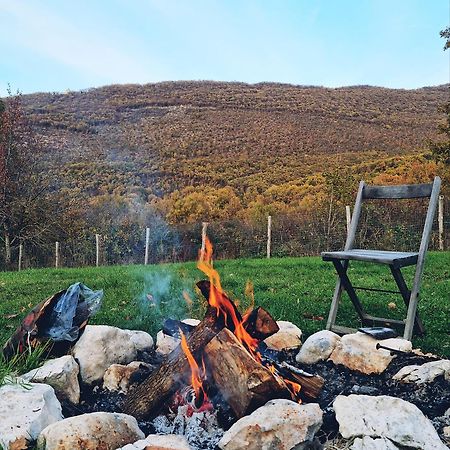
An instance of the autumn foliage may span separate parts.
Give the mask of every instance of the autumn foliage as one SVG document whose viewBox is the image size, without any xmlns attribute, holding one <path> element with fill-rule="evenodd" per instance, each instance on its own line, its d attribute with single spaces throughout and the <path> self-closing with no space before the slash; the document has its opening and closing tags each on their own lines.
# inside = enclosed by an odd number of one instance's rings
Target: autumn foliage
<svg viewBox="0 0 450 450">
<path fill-rule="evenodd" d="M 50 234 L 29 254 L 30 264 L 51 262 L 54 239 L 64 241 L 65 264 L 87 264 L 93 261 L 93 235 L 98 232 L 104 236 L 104 261 L 109 263 L 140 262 L 145 225 L 152 227 L 151 261 L 195 259 L 202 221 L 210 222 L 210 233 L 222 258 L 264 254 L 266 215 L 272 214 L 274 222 L 274 253 L 281 255 L 315 254 L 324 249 L 340 247 L 345 237 L 345 204 L 352 204 L 359 180 L 381 184 L 427 182 L 437 173 L 444 177 L 444 191 L 448 185 L 448 174 L 444 162 L 432 158 L 426 143 L 439 137 L 436 126 L 442 116 L 438 108 L 446 99 L 449 88 L 442 86 L 410 90 L 398 90 L 362 86 L 333 89 L 265 83 L 258 84 L 202 82 L 175 82 L 144 85 L 122 85 L 62 94 L 41 93 L 21 97 L 24 111 L 42 150 L 28 156 L 39 165 L 39 173 L 45 174 L 46 194 L 57 204 L 64 204 L 64 213 Z M 380 245 L 387 245 L 405 233 L 404 229 L 382 239 L 376 235 Z M 416 220 L 405 208 L 405 223 Z M 376 219 L 367 219 L 367 226 L 375 227 Z"/>
</svg>

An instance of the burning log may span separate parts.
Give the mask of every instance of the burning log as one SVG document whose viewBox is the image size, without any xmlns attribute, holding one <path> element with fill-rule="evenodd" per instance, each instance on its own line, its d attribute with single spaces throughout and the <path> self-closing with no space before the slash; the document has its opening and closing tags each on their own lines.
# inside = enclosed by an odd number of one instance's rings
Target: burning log
<svg viewBox="0 0 450 450">
<path fill-rule="evenodd" d="M 257 307 L 246 317 L 243 323 L 244 328 L 253 339 L 263 340 L 277 332 L 279 328 L 276 322 L 268 312 L 263 307 Z M 164 334 L 178 338 L 180 338 L 180 329 L 185 335 L 189 335 L 195 328 L 195 326 L 187 324 L 181 321 L 172 319 L 165 319 L 163 326 L 163 330 Z"/>
<path fill-rule="evenodd" d="M 308 373 L 289 364 L 284 362 L 280 363 L 276 363 L 275 365 L 281 374 L 289 380 L 301 385 L 301 392 L 302 396 L 309 400 L 315 400 L 319 395 L 323 387 L 325 380 L 320 376 Z"/>
<path fill-rule="evenodd" d="M 157 414 L 161 406 L 182 384 L 184 375 L 189 372 L 190 366 L 186 355 L 179 346 L 171 352 L 156 371 L 151 374 L 149 378 L 142 383 L 129 393 L 123 408 L 125 412 L 138 418 L 143 418 Z M 198 354 L 220 331 L 224 327 L 224 323 L 217 315 L 215 308 L 209 307 L 204 318 L 195 328 L 187 338 L 187 344 L 193 355 Z"/>
<path fill-rule="evenodd" d="M 253 358 L 230 330 L 223 328 L 208 344 L 204 350 L 207 357 L 207 362 L 215 384 L 219 389 L 226 401 L 231 407 L 238 418 L 242 417 L 273 398 L 290 398 L 290 392 L 282 380 L 275 377 L 273 373 Z"/>
<path fill-rule="evenodd" d="M 257 307 L 247 316 L 244 323 L 244 327 L 251 337 L 261 340 L 261 341 L 271 336 L 279 331 L 279 326 L 269 313 L 265 309 L 261 307 Z"/>
<path fill-rule="evenodd" d="M 258 340 L 263 340 L 279 331 L 279 326 L 269 313 L 263 307 L 257 307 L 243 320 L 233 301 L 227 297 L 225 293 L 221 293 L 222 298 L 232 306 L 239 322 L 242 322 L 244 328 L 251 337 Z M 206 299 L 210 299 L 211 285 L 209 281 L 204 280 L 197 283 L 197 286 Z M 234 332 L 234 322 L 228 323 L 227 321 L 227 327 Z M 217 291 L 217 290 L 213 285 L 213 290 Z"/>
</svg>

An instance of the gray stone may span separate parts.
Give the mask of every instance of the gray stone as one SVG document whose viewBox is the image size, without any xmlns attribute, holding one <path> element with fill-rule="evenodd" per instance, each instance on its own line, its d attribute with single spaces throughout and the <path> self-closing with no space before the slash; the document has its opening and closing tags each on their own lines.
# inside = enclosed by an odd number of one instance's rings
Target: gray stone
<svg viewBox="0 0 450 450">
<path fill-rule="evenodd" d="M 143 438 L 144 434 L 139 428 L 135 418 L 126 414 L 99 412 L 72 417 L 51 425 L 45 428 L 38 437 L 37 446 L 38 450 L 83 450 L 114 449 L 136 441 Z"/>
<path fill-rule="evenodd" d="M 439 360 L 426 363 L 422 365 L 412 365 L 403 367 L 397 374 L 393 376 L 393 379 L 408 383 L 413 383 L 420 384 L 432 382 L 437 376 L 444 376 L 444 379 L 450 381 L 450 360 Z"/>
<path fill-rule="evenodd" d="M 14 384 L 8 384 L 0 387 L 0 447 L 12 450 L 17 450 L 28 448 L 27 443 L 36 439 L 41 431 L 47 426 L 63 419 L 61 410 L 61 406 L 55 394 L 54 390 L 51 386 L 44 384 L 29 383 L 24 387 L 16 383 Z"/>
<path fill-rule="evenodd" d="M 83 383 L 92 384 L 102 380 L 107 369 L 113 364 L 127 364 L 137 359 L 138 351 L 147 351 L 152 349 L 153 345 L 153 339 L 149 334 L 142 331 L 126 330 L 110 326 L 102 325 L 87 325 L 83 334 L 72 350 L 72 354 L 78 362 L 80 367 L 80 373 Z"/>
<path fill-rule="evenodd" d="M 80 394 L 80 388 L 78 380 L 79 367 L 74 358 L 69 355 L 46 361 L 42 366 L 36 369 L 32 370 L 21 376 L 22 379 L 38 383 L 44 383 L 53 387 L 59 400 L 67 400 L 75 404 L 79 404 Z"/>
<path fill-rule="evenodd" d="M 383 372 L 395 356 L 391 355 L 391 351 L 376 348 L 377 343 L 390 348 L 407 352 L 412 350 L 411 342 L 400 338 L 393 338 L 381 340 L 377 340 L 372 337 L 360 332 L 352 334 L 344 335 L 337 344 L 329 359 L 336 364 L 341 364 L 352 370 L 356 370 L 362 373 L 369 374 L 379 374 Z"/>
<path fill-rule="evenodd" d="M 324 330 L 317 332 L 308 337 L 301 347 L 299 352 L 296 357 L 296 361 L 303 364 L 314 364 L 320 361 L 326 360 L 331 354 L 341 338 L 340 336 L 335 333 L 328 330 Z"/>
<path fill-rule="evenodd" d="M 446 448 L 440 439 L 432 424 L 415 405 L 398 398 L 387 396 L 350 395 L 346 396 L 339 395 L 334 401 L 333 406 L 339 426 L 339 432 L 345 439 L 368 436 L 375 438 L 385 438 L 391 440 L 396 446 L 427 450 L 442 450 Z"/>
<path fill-rule="evenodd" d="M 165 356 L 172 352 L 180 343 L 180 339 L 167 335 L 161 330 L 156 334 L 156 352 L 160 355 Z"/>
<path fill-rule="evenodd" d="M 398 450 L 398 447 L 392 443 L 389 439 L 383 438 L 372 438 L 368 436 L 364 436 L 363 438 L 356 438 L 349 450 Z"/>
<path fill-rule="evenodd" d="M 219 443 L 219 447 L 223 450 L 270 450 L 274 449 L 281 450 L 300 449 L 305 445 L 310 444 L 322 423 L 322 411 L 318 404 L 310 404 L 300 405 L 289 400 L 279 399 L 270 401 L 250 414 L 240 419 L 225 433 Z"/>
</svg>

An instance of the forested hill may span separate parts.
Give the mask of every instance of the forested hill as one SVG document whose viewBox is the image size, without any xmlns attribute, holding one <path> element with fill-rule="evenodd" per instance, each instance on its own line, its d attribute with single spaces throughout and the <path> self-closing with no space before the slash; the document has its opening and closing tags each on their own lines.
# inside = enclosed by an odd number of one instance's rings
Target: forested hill
<svg viewBox="0 0 450 450">
<path fill-rule="evenodd" d="M 33 94 L 23 96 L 23 103 L 30 118 L 44 137 L 46 152 L 45 164 L 61 176 L 61 189 L 70 190 L 71 195 L 112 193 L 122 195 L 138 193 L 144 197 L 162 196 L 190 185 L 216 187 L 231 186 L 239 196 L 246 192 L 261 193 L 275 185 L 300 181 L 306 177 L 328 170 L 338 164 L 342 166 L 360 166 L 375 165 L 424 150 L 427 139 L 436 139 L 436 127 L 442 116 L 438 109 L 448 98 L 448 85 L 407 90 L 360 86 L 335 89 L 267 83 L 255 84 L 198 81 L 194 82 L 170 82 L 142 85 L 115 85 L 78 92 Z"/>
</svg>

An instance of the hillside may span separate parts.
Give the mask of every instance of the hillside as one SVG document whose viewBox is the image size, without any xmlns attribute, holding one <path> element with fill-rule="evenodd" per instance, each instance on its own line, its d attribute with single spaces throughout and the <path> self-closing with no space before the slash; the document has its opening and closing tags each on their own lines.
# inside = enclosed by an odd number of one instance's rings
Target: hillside
<svg viewBox="0 0 450 450">
<path fill-rule="evenodd" d="M 60 189 L 69 191 L 71 196 L 138 193 L 145 199 L 162 196 L 187 186 L 232 187 L 238 196 L 248 193 L 262 193 L 272 186 L 294 182 L 301 185 L 304 178 L 337 166 L 369 166 L 397 164 L 399 160 L 390 158 L 414 154 L 423 150 L 427 139 L 436 138 L 436 125 L 442 117 L 437 108 L 448 99 L 448 85 L 411 90 L 388 89 L 364 86 L 331 89 L 266 83 L 253 85 L 238 83 L 200 82 L 167 82 L 147 85 L 119 85 L 62 94 L 42 93 L 23 96 L 23 101 L 30 118 L 44 137 L 46 152 L 45 165 L 57 174 L 60 181 Z"/>
</svg>

